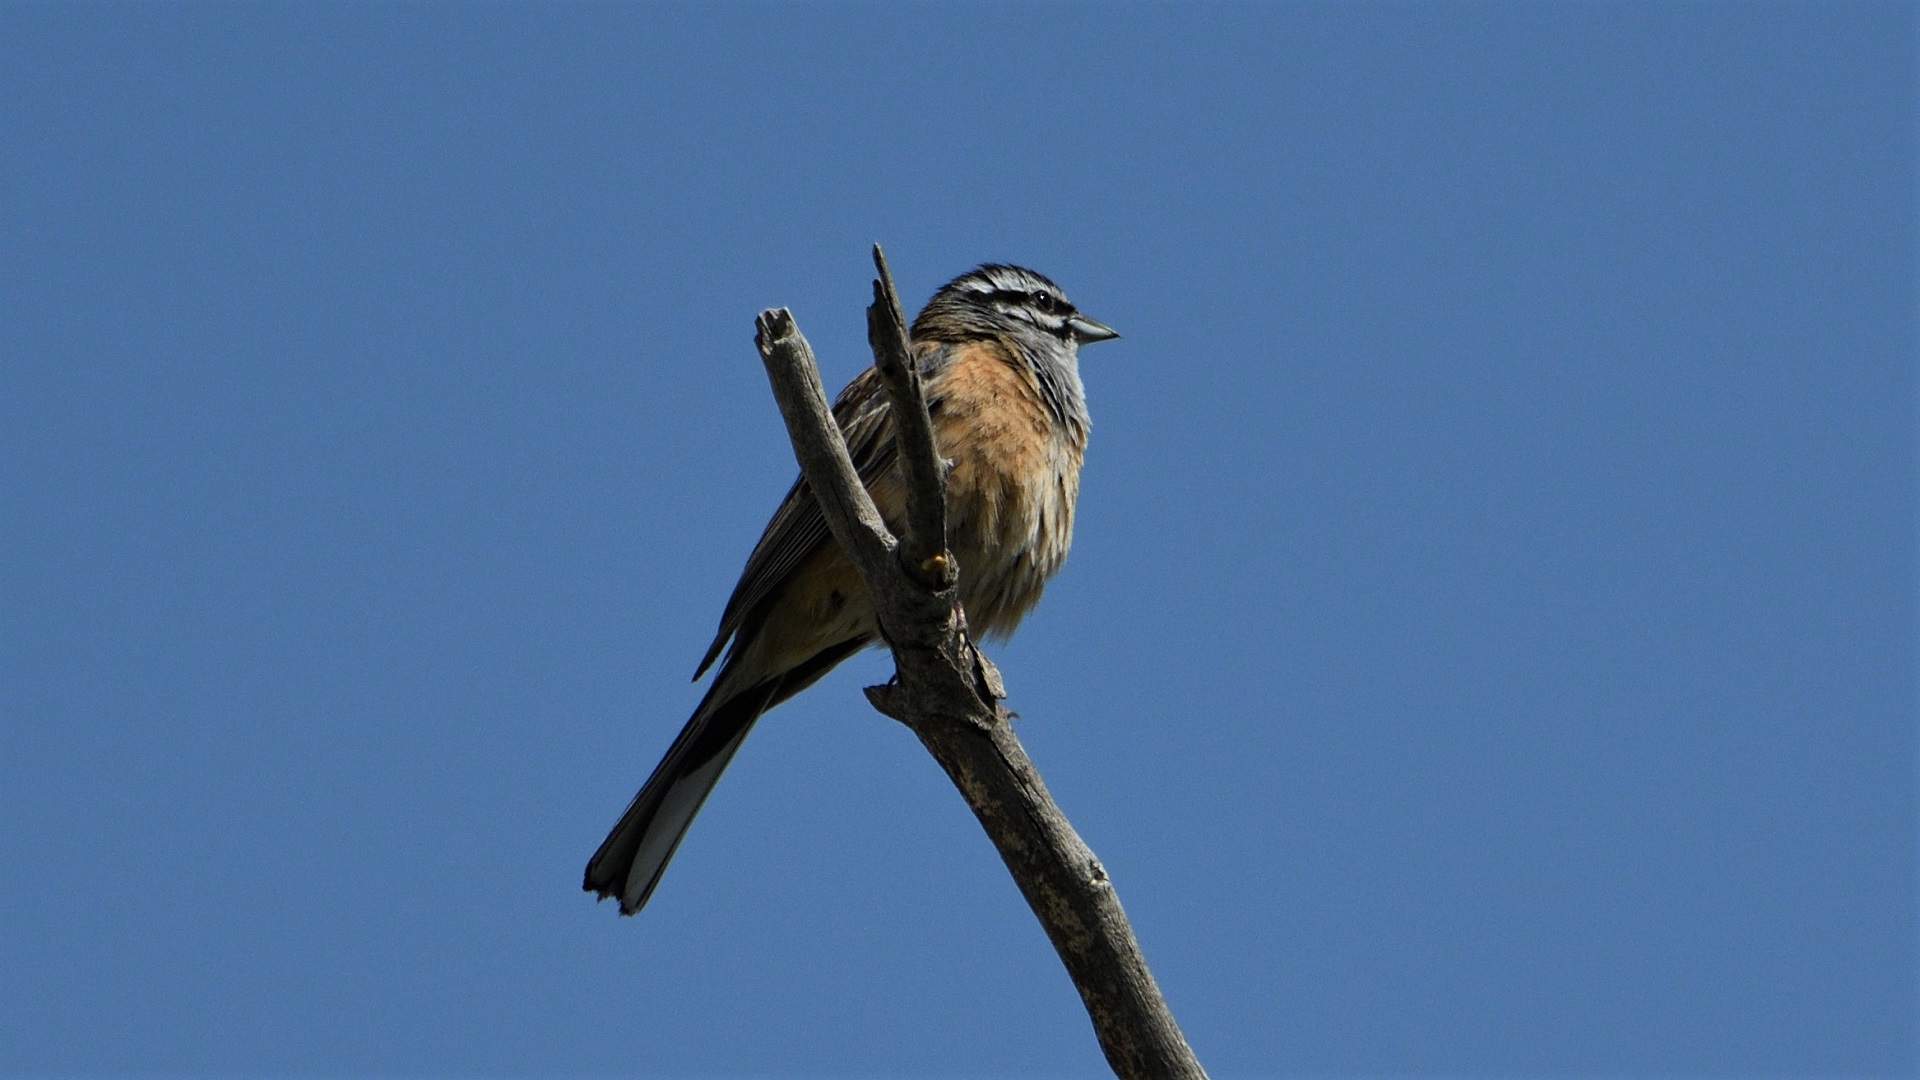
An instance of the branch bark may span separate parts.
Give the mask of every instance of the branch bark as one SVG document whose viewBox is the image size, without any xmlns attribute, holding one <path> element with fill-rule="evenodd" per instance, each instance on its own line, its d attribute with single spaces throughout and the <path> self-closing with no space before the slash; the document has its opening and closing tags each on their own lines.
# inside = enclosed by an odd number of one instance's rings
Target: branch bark
<svg viewBox="0 0 1920 1080">
<path fill-rule="evenodd" d="M 833 536 L 852 557 L 873 599 L 881 631 L 896 660 L 895 680 L 865 692 L 877 710 L 909 726 L 955 784 L 989 835 L 1078 988 L 1108 1063 L 1120 1078 L 1202 1078 L 1206 1075 L 1174 1020 L 1140 952 L 1117 895 L 1101 864 L 1054 803 L 998 703 L 1006 694 L 996 669 L 968 638 L 957 598 L 957 572 L 945 542 L 944 463 L 938 454 L 896 294 L 879 245 L 875 245 L 875 304 L 868 309 L 870 343 L 895 416 L 899 457 L 908 492 L 905 537 L 895 540 L 859 480 L 829 407 L 811 350 L 785 308 L 761 313 L 755 338 L 803 473 L 821 504 Z"/>
<path fill-rule="evenodd" d="M 873 283 L 874 303 L 867 308 L 869 339 L 877 370 L 888 393 L 900 452 L 900 467 L 906 491 L 906 531 L 900 554 L 903 565 L 930 591 L 941 592 L 956 585 L 957 569 L 946 549 L 945 461 L 939 457 L 916 365 L 912 359 L 908 331 L 883 251 L 877 243 L 872 252 L 878 275 Z"/>
</svg>

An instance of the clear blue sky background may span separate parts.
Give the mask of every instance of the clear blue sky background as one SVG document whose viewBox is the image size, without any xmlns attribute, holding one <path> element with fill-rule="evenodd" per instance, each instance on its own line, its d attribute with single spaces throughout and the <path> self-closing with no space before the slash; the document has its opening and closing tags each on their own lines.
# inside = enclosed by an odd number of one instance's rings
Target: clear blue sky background
<svg viewBox="0 0 1920 1080">
<path fill-rule="evenodd" d="M 885 242 L 910 303 L 983 259 L 1034 265 L 1126 335 L 1085 358 L 1095 425 L 1073 558 L 1019 638 L 998 651 L 1030 751 L 1113 875 L 1172 1005 L 1215 1075 L 1895 1075 L 1916 1068 L 1914 8 L 1902 4 L 1033 6 L 5 5 L 0 14 L 0 1070 L 10 1074 L 1102 1075 L 1079 1001 L 983 836 L 917 743 L 858 696 L 890 669 L 869 653 L 765 721 L 702 816 L 650 909 L 629 921 L 577 891 L 581 865 L 698 698 L 687 676 L 793 463 L 749 338 L 757 309 L 792 305 L 836 387 L 863 365 L 868 243 Z"/>
</svg>

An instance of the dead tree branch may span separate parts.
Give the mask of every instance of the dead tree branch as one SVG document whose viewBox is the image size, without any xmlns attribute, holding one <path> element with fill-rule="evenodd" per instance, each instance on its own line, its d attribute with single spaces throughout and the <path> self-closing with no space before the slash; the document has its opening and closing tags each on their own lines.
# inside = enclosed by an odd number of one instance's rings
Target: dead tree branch
<svg viewBox="0 0 1920 1080">
<path fill-rule="evenodd" d="M 1121 1078 L 1205 1078 L 1205 1074 L 1163 1000 L 1104 869 L 1052 800 L 997 702 L 1006 696 L 996 669 L 970 642 L 957 600 L 957 574 L 946 544 L 944 465 L 938 454 L 893 282 L 876 244 L 875 304 L 868 310 L 870 342 L 895 418 L 902 473 L 907 487 L 906 536 L 896 542 L 858 478 L 832 416 L 811 350 L 786 309 L 766 310 L 757 319 L 758 346 L 803 474 L 822 506 L 833 536 L 853 559 L 872 597 L 883 637 L 892 649 L 897 668 L 894 682 L 866 690 L 875 708 L 909 726 L 943 768 L 982 823 L 1078 988 L 1110 1067 Z"/>
</svg>

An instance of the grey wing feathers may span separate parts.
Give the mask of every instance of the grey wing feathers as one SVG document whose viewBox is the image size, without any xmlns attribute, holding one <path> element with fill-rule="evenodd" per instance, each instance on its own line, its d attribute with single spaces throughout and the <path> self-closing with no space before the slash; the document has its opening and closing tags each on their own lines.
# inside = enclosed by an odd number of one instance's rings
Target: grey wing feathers
<svg viewBox="0 0 1920 1080">
<path fill-rule="evenodd" d="M 788 574 L 823 543 L 831 542 L 830 533 L 817 502 L 803 478 L 797 480 L 769 522 L 749 558 L 723 612 L 718 632 L 695 673 L 696 680 L 710 667 L 756 606 L 769 597 Z M 857 473 L 866 484 L 894 463 L 893 426 L 885 392 L 874 369 L 868 368 L 852 380 L 837 398 L 832 412 L 845 437 Z"/>
</svg>

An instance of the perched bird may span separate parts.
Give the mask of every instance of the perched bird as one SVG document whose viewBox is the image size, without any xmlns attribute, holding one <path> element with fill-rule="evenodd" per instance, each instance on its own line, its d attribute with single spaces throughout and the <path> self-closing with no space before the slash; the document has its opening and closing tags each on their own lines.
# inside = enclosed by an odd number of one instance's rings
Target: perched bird
<svg viewBox="0 0 1920 1080">
<path fill-rule="evenodd" d="M 959 565 L 959 593 L 969 627 L 977 635 L 1008 635 L 1032 606 L 1067 554 L 1089 420 L 1076 360 L 1079 345 L 1115 338 L 1116 331 L 1079 313 L 1057 286 L 1038 272 L 988 263 L 940 288 L 912 323 L 910 335 L 939 453 L 951 463 L 946 482 L 949 546 Z M 719 630 L 694 676 L 699 679 L 726 647 L 726 657 L 703 700 L 586 868 L 584 890 L 618 899 L 622 914 L 634 914 L 647 902 L 695 815 L 760 715 L 807 687 L 848 656 L 878 640 L 873 608 L 854 566 L 831 536 L 815 497 L 802 479 L 791 488 L 754 548 L 721 617 Z M 833 410 L 858 473 L 888 525 L 898 533 L 904 516 L 904 487 L 896 465 L 895 429 L 885 389 L 870 367 L 841 391 Z"/>
</svg>

